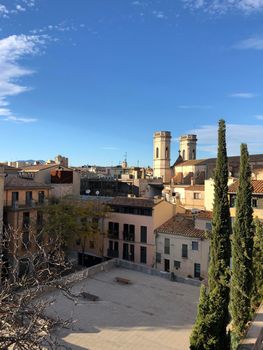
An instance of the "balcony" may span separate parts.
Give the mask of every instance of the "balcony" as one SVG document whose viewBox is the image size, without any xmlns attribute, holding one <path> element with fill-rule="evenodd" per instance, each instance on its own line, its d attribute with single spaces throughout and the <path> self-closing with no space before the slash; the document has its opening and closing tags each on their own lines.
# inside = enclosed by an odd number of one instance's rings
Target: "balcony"
<svg viewBox="0 0 263 350">
<path fill-rule="evenodd" d="M 48 204 L 48 199 L 43 200 L 45 201 L 38 202 L 34 200 L 27 201 L 23 203 L 23 202 L 16 201 L 12 202 L 4 201 L 4 207 L 6 207 L 6 208 L 14 211 L 19 210 L 21 210 L 43 206 Z"/>
<path fill-rule="evenodd" d="M 108 231 L 108 238 L 113 239 L 114 239 L 118 240 L 119 238 L 119 232 L 113 231 Z"/>
<path fill-rule="evenodd" d="M 107 249 L 107 256 L 113 258 L 118 258 L 119 256 L 119 251 L 110 249 Z"/>
<path fill-rule="evenodd" d="M 123 232 L 123 240 L 126 241 L 133 242 L 135 241 L 135 237 L 134 233 L 131 233 Z"/>
</svg>

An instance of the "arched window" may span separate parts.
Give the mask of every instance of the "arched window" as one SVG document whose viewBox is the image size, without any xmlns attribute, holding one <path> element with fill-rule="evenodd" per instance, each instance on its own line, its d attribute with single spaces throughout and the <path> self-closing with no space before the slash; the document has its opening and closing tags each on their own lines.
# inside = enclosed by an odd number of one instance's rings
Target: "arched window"
<svg viewBox="0 0 263 350">
<path fill-rule="evenodd" d="M 192 152 L 192 159 L 195 159 L 196 157 L 195 153 L 195 149 L 193 149 Z"/>
<path fill-rule="evenodd" d="M 156 151 L 156 158 L 159 158 L 159 148 L 157 146 Z"/>
<path fill-rule="evenodd" d="M 165 154 L 165 158 L 168 159 L 169 157 L 169 149 L 170 148 L 166 147 Z"/>
<path fill-rule="evenodd" d="M 183 150 L 183 160 L 185 160 L 185 150 Z"/>
</svg>

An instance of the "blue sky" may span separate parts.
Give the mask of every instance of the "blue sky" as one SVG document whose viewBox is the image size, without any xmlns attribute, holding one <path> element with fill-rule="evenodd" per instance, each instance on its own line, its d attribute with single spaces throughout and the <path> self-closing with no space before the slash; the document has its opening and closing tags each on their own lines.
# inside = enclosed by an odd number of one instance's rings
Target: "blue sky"
<svg viewBox="0 0 263 350">
<path fill-rule="evenodd" d="M 182 134 L 195 132 L 198 136 L 198 158 L 215 156 L 217 120 L 224 117 L 228 126 L 228 154 L 238 154 L 240 142 L 247 142 L 251 153 L 263 153 L 263 0 L 73 0 L 0 0 L 0 118 L 1 134 L 0 160 L 35 159 L 51 159 L 58 153 L 69 157 L 71 165 L 92 164 L 119 164 L 127 151 L 129 164 L 152 165 L 152 134 L 159 130 L 170 130 L 173 136 L 172 153 L 173 160 L 177 157 L 178 137 Z"/>
</svg>

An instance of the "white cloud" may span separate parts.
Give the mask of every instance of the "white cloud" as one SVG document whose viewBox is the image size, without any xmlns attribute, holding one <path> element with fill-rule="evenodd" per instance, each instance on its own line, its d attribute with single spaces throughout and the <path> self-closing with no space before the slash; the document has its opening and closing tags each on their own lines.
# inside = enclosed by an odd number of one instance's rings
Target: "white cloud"
<svg viewBox="0 0 263 350">
<path fill-rule="evenodd" d="M 236 98 L 250 99 L 256 97 L 256 94 L 249 92 L 236 92 L 238 93 L 233 93 L 229 95 L 229 97 Z"/>
<path fill-rule="evenodd" d="M 239 155 L 240 151 L 240 143 L 247 143 L 250 154 L 257 153 L 263 153 L 263 141 L 262 137 L 263 133 L 263 125 L 237 124 L 227 124 L 226 128 L 227 142 L 227 149 L 229 155 Z M 206 156 L 216 156 L 217 148 L 217 125 L 204 125 L 199 128 L 190 130 L 189 129 L 189 134 L 196 134 L 198 139 L 198 150 L 208 154 Z"/>
<path fill-rule="evenodd" d="M 19 81 L 22 77 L 32 74 L 33 70 L 22 67 L 18 61 L 28 55 L 34 55 L 40 52 L 40 47 L 43 46 L 48 38 L 47 36 L 27 35 L 20 34 L 22 35 L 13 35 L 0 40 L 0 69 L 1 73 L 0 78 L 0 116 L 5 117 L 5 120 L 23 122 L 31 122 L 36 120 L 33 118 L 21 118 L 14 115 L 9 106 L 8 97 L 17 95 L 29 90 L 28 86 L 21 85 Z"/>
<path fill-rule="evenodd" d="M 258 11 L 263 11 L 263 0 L 181 0 L 184 2 L 185 6 L 193 10 L 197 9 L 201 9 L 206 12 L 215 13 L 225 13 L 231 10 L 238 10 L 247 13 Z"/>
<path fill-rule="evenodd" d="M 18 1 L 16 1 L 15 5 L 14 3 L 12 8 L 11 6 L 8 7 L 2 4 L 0 4 L 0 17 L 7 18 L 9 18 L 11 15 L 21 13 L 19 12 L 24 12 L 29 8 L 31 8 L 35 6 L 35 0 L 20 0 L 20 2 Z"/>
<path fill-rule="evenodd" d="M 167 19 L 167 16 L 162 12 L 164 11 L 155 10 L 153 11 L 152 12 L 152 13 L 154 16 L 155 17 L 158 19 Z"/>
<path fill-rule="evenodd" d="M 259 120 L 263 120 L 263 115 L 255 115 L 255 118 Z"/>
<path fill-rule="evenodd" d="M 251 37 L 246 39 L 245 39 L 241 41 L 235 45 L 234 44 L 234 48 L 238 49 L 247 50 L 245 49 L 263 50 L 263 37 Z"/>
</svg>

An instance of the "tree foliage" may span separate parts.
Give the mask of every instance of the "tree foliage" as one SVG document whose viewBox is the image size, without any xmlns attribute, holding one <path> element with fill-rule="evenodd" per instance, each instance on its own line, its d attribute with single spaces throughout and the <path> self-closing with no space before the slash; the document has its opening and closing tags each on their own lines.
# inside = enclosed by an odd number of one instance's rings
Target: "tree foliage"
<svg viewBox="0 0 263 350">
<path fill-rule="evenodd" d="M 256 218 L 254 223 L 255 227 L 254 243 L 253 252 L 253 274 L 254 278 L 253 285 L 252 300 L 252 304 L 253 308 L 257 307 L 259 305 L 263 298 L 263 223 L 258 220 L 260 219 Z"/>
<path fill-rule="evenodd" d="M 234 224 L 232 239 L 232 265 L 231 288 L 231 297 L 230 308 L 232 320 L 232 349 L 236 348 L 238 341 L 242 336 L 246 328 L 247 323 L 251 317 L 251 297 L 253 282 L 252 263 L 253 241 L 253 210 L 251 204 L 252 196 L 251 173 L 249 162 L 249 156 L 246 144 L 241 144 L 240 172 L 239 184 L 237 192 L 236 205 L 236 214 Z"/>
<path fill-rule="evenodd" d="M 200 314 L 199 320 L 197 318 L 192 336 L 191 350 L 227 350 L 229 347 L 229 338 L 227 332 L 227 326 L 229 322 L 228 303 L 229 305 L 229 270 L 231 250 L 230 240 L 231 228 L 231 224 L 228 197 L 228 166 L 226 145 L 225 132 L 225 121 L 220 119 L 218 133 L 218 153 L 214 178 L 214 200 L 212 229 L 210 243 L 210 257 L 208 287 L 208 294 L 206 298 L 200 298 L 200 303 L 205 302 L 205 306 L 199 305 L 199 308 L 207 310 L 206 314 Z"/>
</svg>

